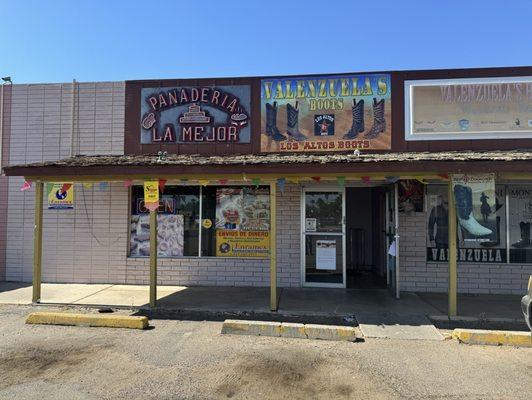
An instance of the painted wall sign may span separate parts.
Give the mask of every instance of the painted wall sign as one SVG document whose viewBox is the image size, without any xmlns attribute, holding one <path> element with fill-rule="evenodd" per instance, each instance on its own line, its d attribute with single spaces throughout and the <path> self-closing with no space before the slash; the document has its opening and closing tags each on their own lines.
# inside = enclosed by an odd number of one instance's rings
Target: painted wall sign
<svg viewBox="0 0 532 400">
<path fill-rule="evenodd" d="M 307 78 L 275 78 L 261 80 L 261 152 L 310 152 L 347 151 L 355 149 L 391 149 L 391 83 L 389 74 L 365 74 L 360 75 L 326 76 Z"/>
<path fill-rule="evenodd" d="M 229 85 L 226 86 L 143 88 L 141 92 L 141 144 L 163 143 L 167 144 L 176 143 L 249 143 L 251 134 L 250 121 L 250 85 Z"/>
<path fill-rule="evenodd" d="M 405 81 L 405 140 L 445 140 L 505 138 L 532 138 L 532 77 L 515 77 L 511 78 L 495 78 L 440 80 Z"/>
<path fill-rule="evenodd" d="M 70 209 L 74 208 L 74 186 L 72 182 L 68 182 L 66 183 L 47 183 L 48 209 Z"/>
</svg>

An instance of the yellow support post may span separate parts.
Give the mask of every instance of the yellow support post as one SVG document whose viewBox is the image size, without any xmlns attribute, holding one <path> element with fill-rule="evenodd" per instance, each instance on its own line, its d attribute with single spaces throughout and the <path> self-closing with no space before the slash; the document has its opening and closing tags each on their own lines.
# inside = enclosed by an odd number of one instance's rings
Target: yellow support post
<svg viewBox="0 0 532 400">
<path fill-rule="evenodd" d="M 32 301 L 35 303 L 40 302 L 41 296 L 42 257 L 42 233 L 43 211 L 43 181 L 36 182 L 35 191 L 35 203 L 34 226 L 33 258 L 33 278 Z"/>
<path fill-rule="evenodd" d="M 274 183 L 270 183 L 270 307 L 271 311 L 277 311 L 278 307 L 277 287 L 276 260 L 276 181 L 272 182 Z"/>
<path fill-rule="evenodd" d="M 158 210 L 156 209 L 154 210 L 150 210 L 150 280 L 149 303 L 152 308 L 156 307 L 157 297 L 157 214 Z"/>
<path fill-rule="evenodd" d="M 452 317 L 457 315 L 457 245 L 456 241 L 457 235 L 457 224 L 456 211 L 452 183 L 452 179 L 450 179 L 448 185 L 448 241 L 449 245 L 448 254 L 448 267 L 449 271 L 448 294 L 448 316 Z"/>
</svg>

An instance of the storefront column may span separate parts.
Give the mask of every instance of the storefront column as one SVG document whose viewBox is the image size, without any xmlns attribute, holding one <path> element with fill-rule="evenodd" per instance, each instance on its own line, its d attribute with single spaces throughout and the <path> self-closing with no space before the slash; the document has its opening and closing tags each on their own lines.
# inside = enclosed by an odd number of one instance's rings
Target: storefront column
<svg viewBox="0 0 532 400">
<path fill-rule="evenodd" d="M 452 180 L 449 180 L 448 187 L 448 241 L 449 245 L 448 264 L 449 275 L 448 280 L 448 316 L 452 317 L 457 315 L 457 245 L 456 241 L 457 235 L 457 223 L 456 212 L 453 189 L 452 184 Z"/>
<path fill-rule="evenodd" d="M 271 311 L 277 311 L 278 307 L 277 287 L 276 260 L 276 181 L 270 184 L 270 307 Z"/>
<path fill-rule="evenodd" d="M 156 207 L 155 210 L 150 210 L 150 280 L 149 303 L 152 308 L 156 307 L 157 295 L 157 214 L 158 210 Z"/>
<path fill-rule="evenodd" d="M 34 226 L 33 260 L 33 279 L 32 302 L 36 303 L 40 302 L 41 296 L 42 257 L 42 233 L 43 211 L 43 182 L 38 181 L 35 186 L 35 203 Z"/>
</svg>

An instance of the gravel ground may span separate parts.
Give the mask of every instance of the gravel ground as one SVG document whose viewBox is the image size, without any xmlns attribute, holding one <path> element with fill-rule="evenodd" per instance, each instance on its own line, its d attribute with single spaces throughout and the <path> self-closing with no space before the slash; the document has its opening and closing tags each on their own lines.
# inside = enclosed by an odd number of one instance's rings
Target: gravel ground
<svg viewBox="0 0 532 400">
<path fill-rule="evenodd" d="M 221 322 L 156 320 L 151 322 L 153 329 L 143 331 L 119 329 L 24 325 L 26 314 L 37 308 L 21 306 L 0 306 L 0 399 L 216 399 L 223 398 L 246 399 L 446 399 L 529 399 L 532 392 L 532 349 L 462 345 L 450 340 L 441 342 L 376 340 L 354 343 L 259 337 L 220 335 Z"/>
</svg>

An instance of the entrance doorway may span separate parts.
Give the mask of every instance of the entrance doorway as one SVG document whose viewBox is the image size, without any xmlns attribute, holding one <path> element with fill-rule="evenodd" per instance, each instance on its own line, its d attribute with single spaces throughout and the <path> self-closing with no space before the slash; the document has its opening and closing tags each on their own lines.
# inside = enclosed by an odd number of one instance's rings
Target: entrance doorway
<svg viewBox="0 0 532 400">
<path fill-rule="evenodd" d="M 386 195 L 387 191 L 385 187 L 351 187 L 346 189 L 346 239 L 347 243 L 346 266 L 346 285 L 349 288 L 366 289 L 387 288 L 387 264 L 386 209 Z"/>
</svg>

